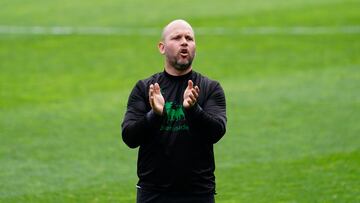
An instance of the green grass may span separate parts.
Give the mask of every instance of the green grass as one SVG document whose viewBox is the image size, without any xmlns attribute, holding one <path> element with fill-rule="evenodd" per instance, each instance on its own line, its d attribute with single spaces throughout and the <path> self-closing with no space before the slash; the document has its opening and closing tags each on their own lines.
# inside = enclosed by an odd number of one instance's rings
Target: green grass
<svg viewBox="0 0 360 203">
<path fill-rule="evenodd" d="M 360 34 L 295 35 L 283 33 L 270 35 L 197 35 L 197 57 L 194 64 L 194 69 L 221 82 L 227 97 L 228 122 L 227 133 L 223 139 L 215 145 L 217 188 L 216 200 L 221 203 L 254 202 L 359 202 L 360 154 L 360 56 Z M 134 202 L 135 196 L 137 150 L 128 149 L 121 139 L 120 126 L 125 110 L 128 95 L 136 81 L 162 70 L 163 60 L 156 47 L 159 36 L 81 35 L 22 35 L 0 34 L 0 202 Z M 170 20 L 180 17 L 188 20 L 196 27 L 223 27 L 227 28 L 267 26 L 282 27 L 311 26 L 322 26 L 335 27 L 360 25 L 360 16 L 357 11 L 360 5 L 358 1 L 234 1 L 222 1 L 210 3 L 203 1 L 168 2 L 158 1 L 39 1 L 26 4 L 21 1 L 1 1 L 0 25 L 51 26 L 102 26 L 153 27 L 160 28 Z"/>
</svg>

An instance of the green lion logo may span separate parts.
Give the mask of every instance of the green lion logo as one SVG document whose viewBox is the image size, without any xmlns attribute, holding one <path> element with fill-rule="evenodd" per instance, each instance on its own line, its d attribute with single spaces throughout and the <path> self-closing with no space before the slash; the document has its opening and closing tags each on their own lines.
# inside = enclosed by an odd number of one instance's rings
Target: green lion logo
<svg viewBox="0 0 360 203">
<path fill-rule="evenodd" d="M 167 120 L 170 121 L 177 121 L 182 120 L 186 117 L 185 116 L 183 109 L 183 106 L 181 105 L 177 105 L 172 102 L 166 102 L 165 104 L 165 108 L 167 115 Z"/>
<path fill-rule="evenodd" d="M 166 120 L 162 125 L 160 129 L 160 131 L 173 131 L 173 132 L 189 130 L 189 126 L 185 123 L 183 123 L 185 119 L 185 117 L 184 110 L 182 105 L 178 105 L 172 102 L 165 102 L 165 110 L 167 115 L 166 116 Z"/>
</svg>

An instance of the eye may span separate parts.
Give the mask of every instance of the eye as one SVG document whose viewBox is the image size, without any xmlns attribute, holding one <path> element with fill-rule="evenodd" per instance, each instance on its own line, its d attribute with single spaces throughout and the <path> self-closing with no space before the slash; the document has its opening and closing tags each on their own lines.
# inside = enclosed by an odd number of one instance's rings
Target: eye
<svg viewBox="0 0 360 203">
<path fill-rule="evenodd" d="M 189 41 L 193 41 L 193 37 L 189 36 L 186 36 L 186 39 Z"/>
<path fill-rule="evenodd" d="M 177 40 L 178 40 L 182 37 L 179 35 L 175 35 L 177 36 L 172 37 L 172 39 Z"/>
</svg>

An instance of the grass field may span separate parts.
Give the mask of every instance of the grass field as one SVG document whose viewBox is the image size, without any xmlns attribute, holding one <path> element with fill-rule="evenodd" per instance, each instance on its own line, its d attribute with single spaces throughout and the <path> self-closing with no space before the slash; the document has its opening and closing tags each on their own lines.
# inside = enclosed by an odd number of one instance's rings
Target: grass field
<svg viewBox="0 0 360 203">
<path fill-rule="evenodd" d="M 108 0 L 102 1 L 40 0 L 29 2 L 14 0 L 1 0 L 0 5 L 0 26 L 23 26 L 29 28 L 34 26 L 107 27 L 135 29 L 152 28 L 159 30 L 167 23 L 176 18 L 186 18 L 197 29 L 209 29 L 207 33 L 201 32 L 197 37 L 197 55 L 194 65 L 195 70 L 221 82 L 227 97 L 228 126 L 226 136 L 215 145 L 217 188 L 216 201 L 220 203 L 261 202 L 360 202 L 360 2 L 347 0 L 241 1 L 236 0 L 167 2 L 158 0 L 152 1 Z M 136 167 L 137 151 L 127 148 L 121 139 L 120 126 L 126 106 L 127 98 L 136 81 L 162 70 L 163 60 L 156 47 L 160 34 L 75 34 L 63 35 L 23 33 L 15 34 L 0 28 L 0 202 L 135 202 Z M 266 28 L 277 28 L 280 32 L 244 32 L 232 33 L 231 29 Z M 290 31 L 302 27 L 310 29 L 307 33 L 298 33 Z M 324 33 L 310 32 L 320 27 L 329 29 Z M 227 31 L 221 34 L 211 31 L 219 28 Z M 351 26 L 350 32 L 340 31 Z"/>
</svg>

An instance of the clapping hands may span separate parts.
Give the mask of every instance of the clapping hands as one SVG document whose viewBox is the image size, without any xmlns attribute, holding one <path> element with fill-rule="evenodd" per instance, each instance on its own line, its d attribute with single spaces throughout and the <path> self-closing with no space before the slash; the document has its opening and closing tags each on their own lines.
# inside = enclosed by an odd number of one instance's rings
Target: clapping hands
<svg viewBox="0 0 360 203">
<path fill-rule="evenodd" d="M 163 114 L 163 109 L 165 104 L 165 100 L 162 94 L 161 95 L 160 87 L 158 83 L 154 83 L 156 84 L 151 84 L 149 90 L 149 102 L 151 107 L 156 114 L 161 115 Z M 199 94 L 200 90 L 198 86 L 194 86 L 192 80 L 188 80 L 188 85 L 184 92 L 183 97 L 183 108 L 188 109 L 195 105 L 199 96 Z"/>
</svg>

